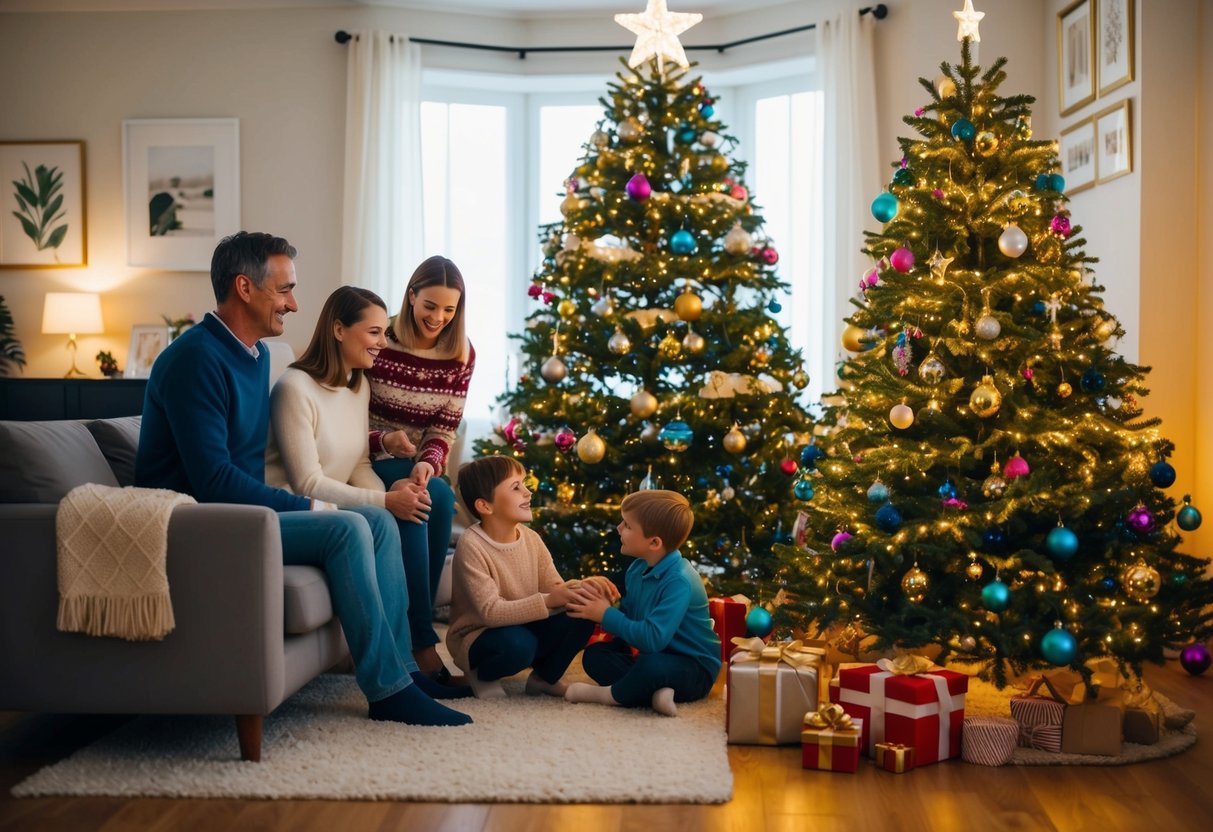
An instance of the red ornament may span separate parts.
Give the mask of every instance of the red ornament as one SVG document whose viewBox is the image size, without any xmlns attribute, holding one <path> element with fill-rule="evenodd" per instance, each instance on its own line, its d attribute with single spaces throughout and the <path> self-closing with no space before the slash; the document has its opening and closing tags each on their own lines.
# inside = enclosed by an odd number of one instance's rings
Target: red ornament
<svg viewBox="0 0 1213 832">
<path fill-rule="evenodd" d="M 763 261 L 768 265 L 774 265 L 778 262 L 779 256 L 775 248 L 768 247 L 764 247 L 761 251 L 760 255 Z"/>
<path fill-rule="evenodd" d="M 527 292 L 529 297 L 533 299 L 538 299 L 541 295 L 543 291 L 542 286 L 537 283 L 533 283 L 528 288 Z"/>
<path fill-rule="evenodd" d="M 542 291 L 542 298 L 543 302 L 550 305 L 554 300 L 556 296 L 553 292 L 549 291 Z"/>
<path fill-rule="evenodd" d="M 562 427 L 553 438 L 554 443 L 558 450 L 567 453 L 575 446 L 577 439 L 576 435 L 567 427 Z"/>
<path fill-rule="evenodd" d="M 783 460 L 780 464 L 780 468 L 783 473 L 788 476 L 792 476 L 797 472 L 798 466 L 794 460 L 789 458 Z"/>
<path fill-rule="evenodd" d="M 744 186 L 736 185 L 732 185 L 730 188 L 729 193 L 731 197 L 740 201 L 745 201 L 748 197 L 748 191 Z"/>
</svg>

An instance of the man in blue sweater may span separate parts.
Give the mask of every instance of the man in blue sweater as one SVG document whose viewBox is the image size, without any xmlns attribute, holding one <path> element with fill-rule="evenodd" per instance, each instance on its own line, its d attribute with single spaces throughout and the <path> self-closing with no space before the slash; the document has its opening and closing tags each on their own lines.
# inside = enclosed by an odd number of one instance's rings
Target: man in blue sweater
<svg viewBox="0 0 1213 832">
<path fill-rule="evenodd" d="M 421 674 L 414 662 L 407 614 L 408 600 L 396 522 L 386 510 L 369 506 L 346 510 L 264 484 L 264 465 L 269 416 L 269 356 L 259 339 L 283 334 L 285 314 L 296 311 L 295 248 L 282 238 L 260 233 L 241 232 L 222 239 L 214 253 L 210 272 L 217 309 L 172 342 L 154 363 L 146 391 L 136 467 L 136 483 L 142 487 L 164 488 L 193 495 L 198 501 L 261 505 L 279 512 L 284 563 L 314 565 L 326 571 L 334 604 L 355 661 L 357 681 L 370 703 L 370 718 L 424 725 L 457 725 L 471 722 L 470 717 L 432 700 L 448 691 Z"/>
<path fill-rule="evenodd" d="M 633 707 L 649 705 L 660 714 L 676 716 L 676 702 L 696 701 L 708 695 L 721 667 L 720 642 L 712 627 L 704 585 L 693 566 L 682 558 L 678 548 L 687 540 L 693 524 L 693 513 L 685 496 L 667 490 L 643 490 L 626 495 L 621 505 L 622 522 L 618 526 L 622 554 L 637 558 L 626 571 L 624 597 L 616 610 L 598 583 L 582 581 L 567 606 L 568 616 L 599 621 L 603 630 L 616 638 L 587 646 L 582 655 L 583 670 L 601 686 L 582 683 L 569 684 L 565 694 L 566 700 Z"/>
</svg>

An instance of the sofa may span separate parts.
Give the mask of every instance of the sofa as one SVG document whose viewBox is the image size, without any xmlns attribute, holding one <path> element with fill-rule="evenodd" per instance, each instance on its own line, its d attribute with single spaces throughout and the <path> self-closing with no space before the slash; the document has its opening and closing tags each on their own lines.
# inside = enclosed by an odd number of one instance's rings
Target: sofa
<svg viewBox="0 0 1213 832">
<path fill-rule="evenodd" d="M 58 604 L 55 516 L 59 500 L 75 486 L 89 482 L 115 486 L 132 486 L 140 417 L 34 422 L 0 421 L 0 709 L 71 713 L 122 713 L 229 714 L 235 717 L 241 758 L 260 760 L 263 717 L 312 679 L 348 657 L 348 648 L 334 612 L 323 572 L 310 566 L 283 566 L 276 513 L 264 507 L 218 504 L 183 505 L 174 509 L 169 523 L 167 569 L 176 628 L 161 641 L 141 642 L 60 632 L 55 628 Z"/>
</svg>

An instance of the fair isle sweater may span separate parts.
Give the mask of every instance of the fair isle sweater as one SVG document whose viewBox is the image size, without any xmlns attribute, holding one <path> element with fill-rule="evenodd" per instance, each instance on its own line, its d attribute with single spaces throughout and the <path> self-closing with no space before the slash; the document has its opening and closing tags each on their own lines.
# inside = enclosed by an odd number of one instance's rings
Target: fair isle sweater
<svg viewBox="0 0 1213 832">
<path fill-rule="evenodd" d="M 444 473 L 447 459 L 463 414 L 469 385 L 475 367 L 475 352 L 469 342 L 467 364 L 462 363 L 458 358 L 444 359 L 436 357 L 432 350 L 405 351 L 388 328 L 389 345 L 380 352 L 373 366 L 366 374 L 370 381 L 370 403 L 371 453 L 382 453 L 381 433 L 402 429 L 417 448 L 414 462 L 429 462 L 437 474 Z"/>
<path fill-rule="evenodd" d="M 450 623 L 446 643 L 455 664 L 466 673 L 470 673 L 467 656 L 472 643 L 484 630 L 542 620 L 550 615 L 543 596 L 563 581 L 546 546 L 538 534 L 528 527 L 519 525 L 516 541 L 504 544 L 491 539 L 477 522 L 459 537 L 452 563 L 452 593 Z"/>
</svg>

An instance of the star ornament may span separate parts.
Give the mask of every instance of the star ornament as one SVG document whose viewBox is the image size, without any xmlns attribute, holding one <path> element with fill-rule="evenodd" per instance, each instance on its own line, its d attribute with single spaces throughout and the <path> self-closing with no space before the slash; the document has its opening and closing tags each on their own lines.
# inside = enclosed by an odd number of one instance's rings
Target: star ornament
<svg viewBox="0 0 1213 832">
<path fill-rule="evenodd" d="M 971 39 L 974 43 L 980 43 L 978 25 L 985 13 L 976 11 L 973 6 L 972 0 L 965 0 L 964 7 L 961 11 L 954 11 L 952 14 L 959 24 L 957 37 L 958 41 L 963 41 L 966 37 Z"/>
<path fill-rule="evenodd" d="M 698 13 L 673 13 L 667 10 L 666 0 L 647 0 L 647 5 L 643 14 L 615 14 L 615 21 L 637 35 L 637 41 L 628 60 L 629 66 L 635 68 L 646 62 L 651 56 L 657 58 L 659 73 L 664 73 L 663 61 L 667 58 L 685 68 L 690 65 L 677 36 L 702 20 L 702 15 Z"/>
</svg>

